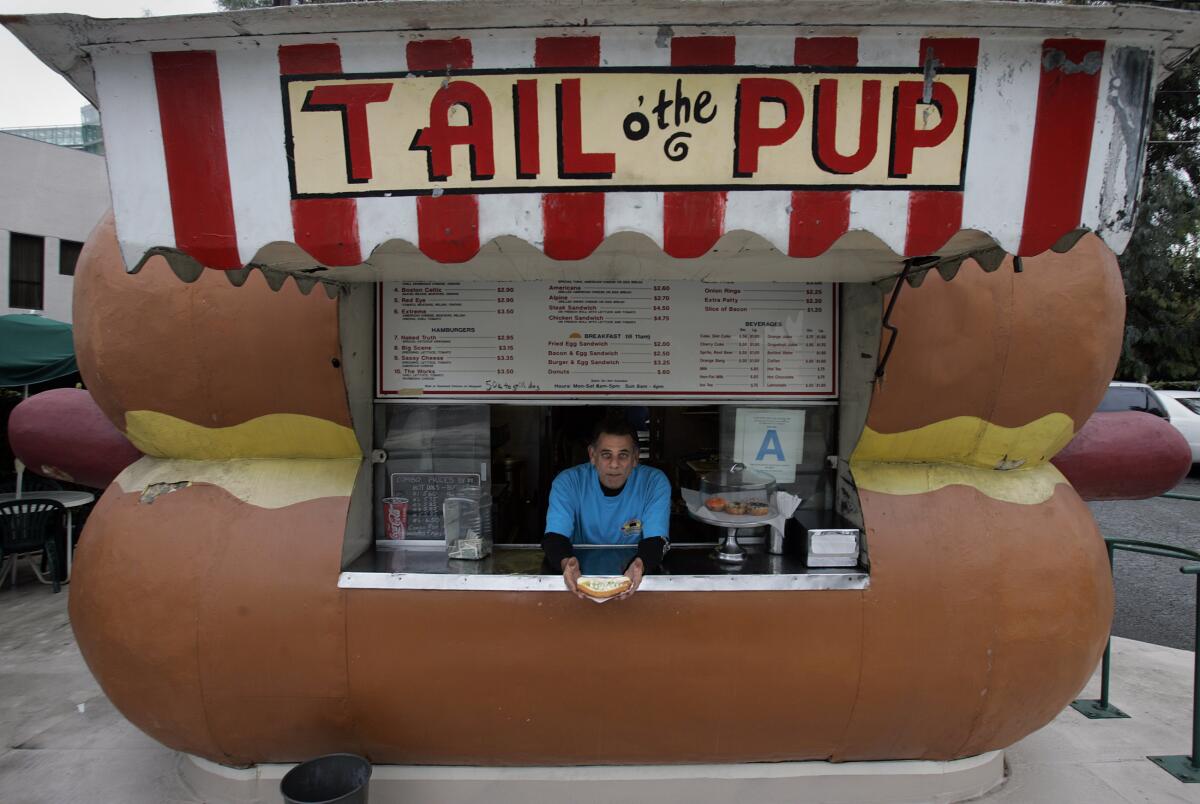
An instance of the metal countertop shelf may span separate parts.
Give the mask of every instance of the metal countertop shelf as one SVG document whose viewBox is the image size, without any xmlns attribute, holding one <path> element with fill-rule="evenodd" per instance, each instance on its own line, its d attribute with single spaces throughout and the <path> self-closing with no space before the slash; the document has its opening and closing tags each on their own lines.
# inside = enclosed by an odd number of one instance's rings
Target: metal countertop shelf
<svg viewBox="0 0 1200 804">
<path fill-rule="evenodd" d="M 359 557 L 340 575 L 338 587 L 356 589 L 437 590 L 474 591 L 566 591 L 560 575 L 544 564 L 542 550 L 535 545 L 496 545 L 490 557 L 479 561 L 449 560 L 443 547 L 435 544 L 397 549 L 375 549 Z M 715 545 L 675 545 L 666 554 L 661 572 L 645 576 L 639 592 L 839 590 L 860 590 L 869 587 L 869 574 L 861 568 L 807 568 L 800 556 L 771 554 L 751 545 L 746 562 L 740 565 L 721 564 L 712 555 Z M 583 547 L 576 548 L 585 575 L 617 575 L 635 552 L 632 547 Z"/>
</svg>

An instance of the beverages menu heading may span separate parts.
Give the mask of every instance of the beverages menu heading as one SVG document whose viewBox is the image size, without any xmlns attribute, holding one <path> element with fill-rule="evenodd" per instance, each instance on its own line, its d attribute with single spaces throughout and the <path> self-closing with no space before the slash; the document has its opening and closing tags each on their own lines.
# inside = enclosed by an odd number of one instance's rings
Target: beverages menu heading
<svg viewBox="0 0 1200 804">
<path fill-rule="evenodd" d="M 829 283 L 707 283 L 696 281 L 551 281 L 547 282 L 409 282 L 380 284 L 378 292 L 378 350 L 377 397 L 388 399 L 429 396 L 464 398 L 714 398 L 836 398 L 836 289 Z"/>
</svg>

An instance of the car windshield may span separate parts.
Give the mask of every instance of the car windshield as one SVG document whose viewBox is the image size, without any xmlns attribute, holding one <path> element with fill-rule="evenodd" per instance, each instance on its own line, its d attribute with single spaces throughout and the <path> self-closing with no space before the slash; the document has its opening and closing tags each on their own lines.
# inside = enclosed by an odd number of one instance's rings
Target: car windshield
<svg viewBox="0 0 1200 804">
<path fill-rule="evenodd" d="M 1099 406 L 1097 411 L 1126 411 L 1130 410 L 1147 411 L 1147 397 L 1143 388 L 1132 386 L 1110 386 Z"/>
<path fill-rule="evenodd" d="M 1200 397 L 1189 397 L 1187 398 L 1176 398 L 1176 401 L 1187 408 L 1194 413 L 1200 414 Z"/>
</svg>

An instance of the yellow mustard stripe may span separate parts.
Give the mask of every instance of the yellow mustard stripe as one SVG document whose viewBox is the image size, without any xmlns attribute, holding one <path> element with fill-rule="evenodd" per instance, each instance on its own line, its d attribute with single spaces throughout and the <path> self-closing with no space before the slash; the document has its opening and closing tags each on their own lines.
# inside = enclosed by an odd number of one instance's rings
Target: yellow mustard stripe
<svg viewBox="0 0 1200 804">
<path fill-rule="evenodd" d="M 970 487 L 995 500 L 1026 505 L 1040 504 L 1049 499 L 1059 484 L 1068 484 L 1066 478 L 1051 464 L 1047 463 L 1031 468 L 1008 471 L 999 471 L 947 464 L 929 464 L 858 462 L 851 465 L 854 481 L 860 490 L 899 495 L 916 495 L 938 490 L 953 485 Z"/>
<path fill-rule="evenodd" d="M 1074 421 L 1065 413 L 1055 412 L 1018 427 L 1003 427 L 972 416 L 960 416 L 899 433 L 879 433 L 867 427 L 853 453 L 851 463 L 868 461 L 960 464 L 973 467 L 1004 470 L 1038 466 L 1046 463 L 1071 440 L 1074 434 Z"/>
<path fill-rule="evenodd" d="M 143 493 L 143 502 L 150 502 L 192 484 L 205 484 L 219 487 L 243 502 L 263 508 L 274 509 L 314 499 L 350 495 L 361 464 L 360 458 L 191 461 L 144 456 L 121 472 L 114 482 L 125 493 Z"/>
<path fill-rule="evenodd" d="M 198 460 L 293 458 L 361 458 L 362 454 L 352 429 L 330 421 L 305 415 L 282 413 L 264 415 L 229 427 L 209 428 L 155 411 L 137 410 L 125 414 L 126 436 L 145 454 L 158 457 Z"/>
</svg>

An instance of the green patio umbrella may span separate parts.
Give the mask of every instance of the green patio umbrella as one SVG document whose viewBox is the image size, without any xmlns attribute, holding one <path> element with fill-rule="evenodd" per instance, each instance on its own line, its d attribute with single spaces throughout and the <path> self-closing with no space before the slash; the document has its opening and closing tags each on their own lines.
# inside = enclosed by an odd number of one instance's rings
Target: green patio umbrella
<svg viewBox="0 0 1200 804">
<path fill-rule="evenodd" d="M 52 380 L 78 371 L 74 351 L 71 325 L 36 315 L 15 314 L 0 316 L 0 387 L 27 386 Z"/>
</svg>

